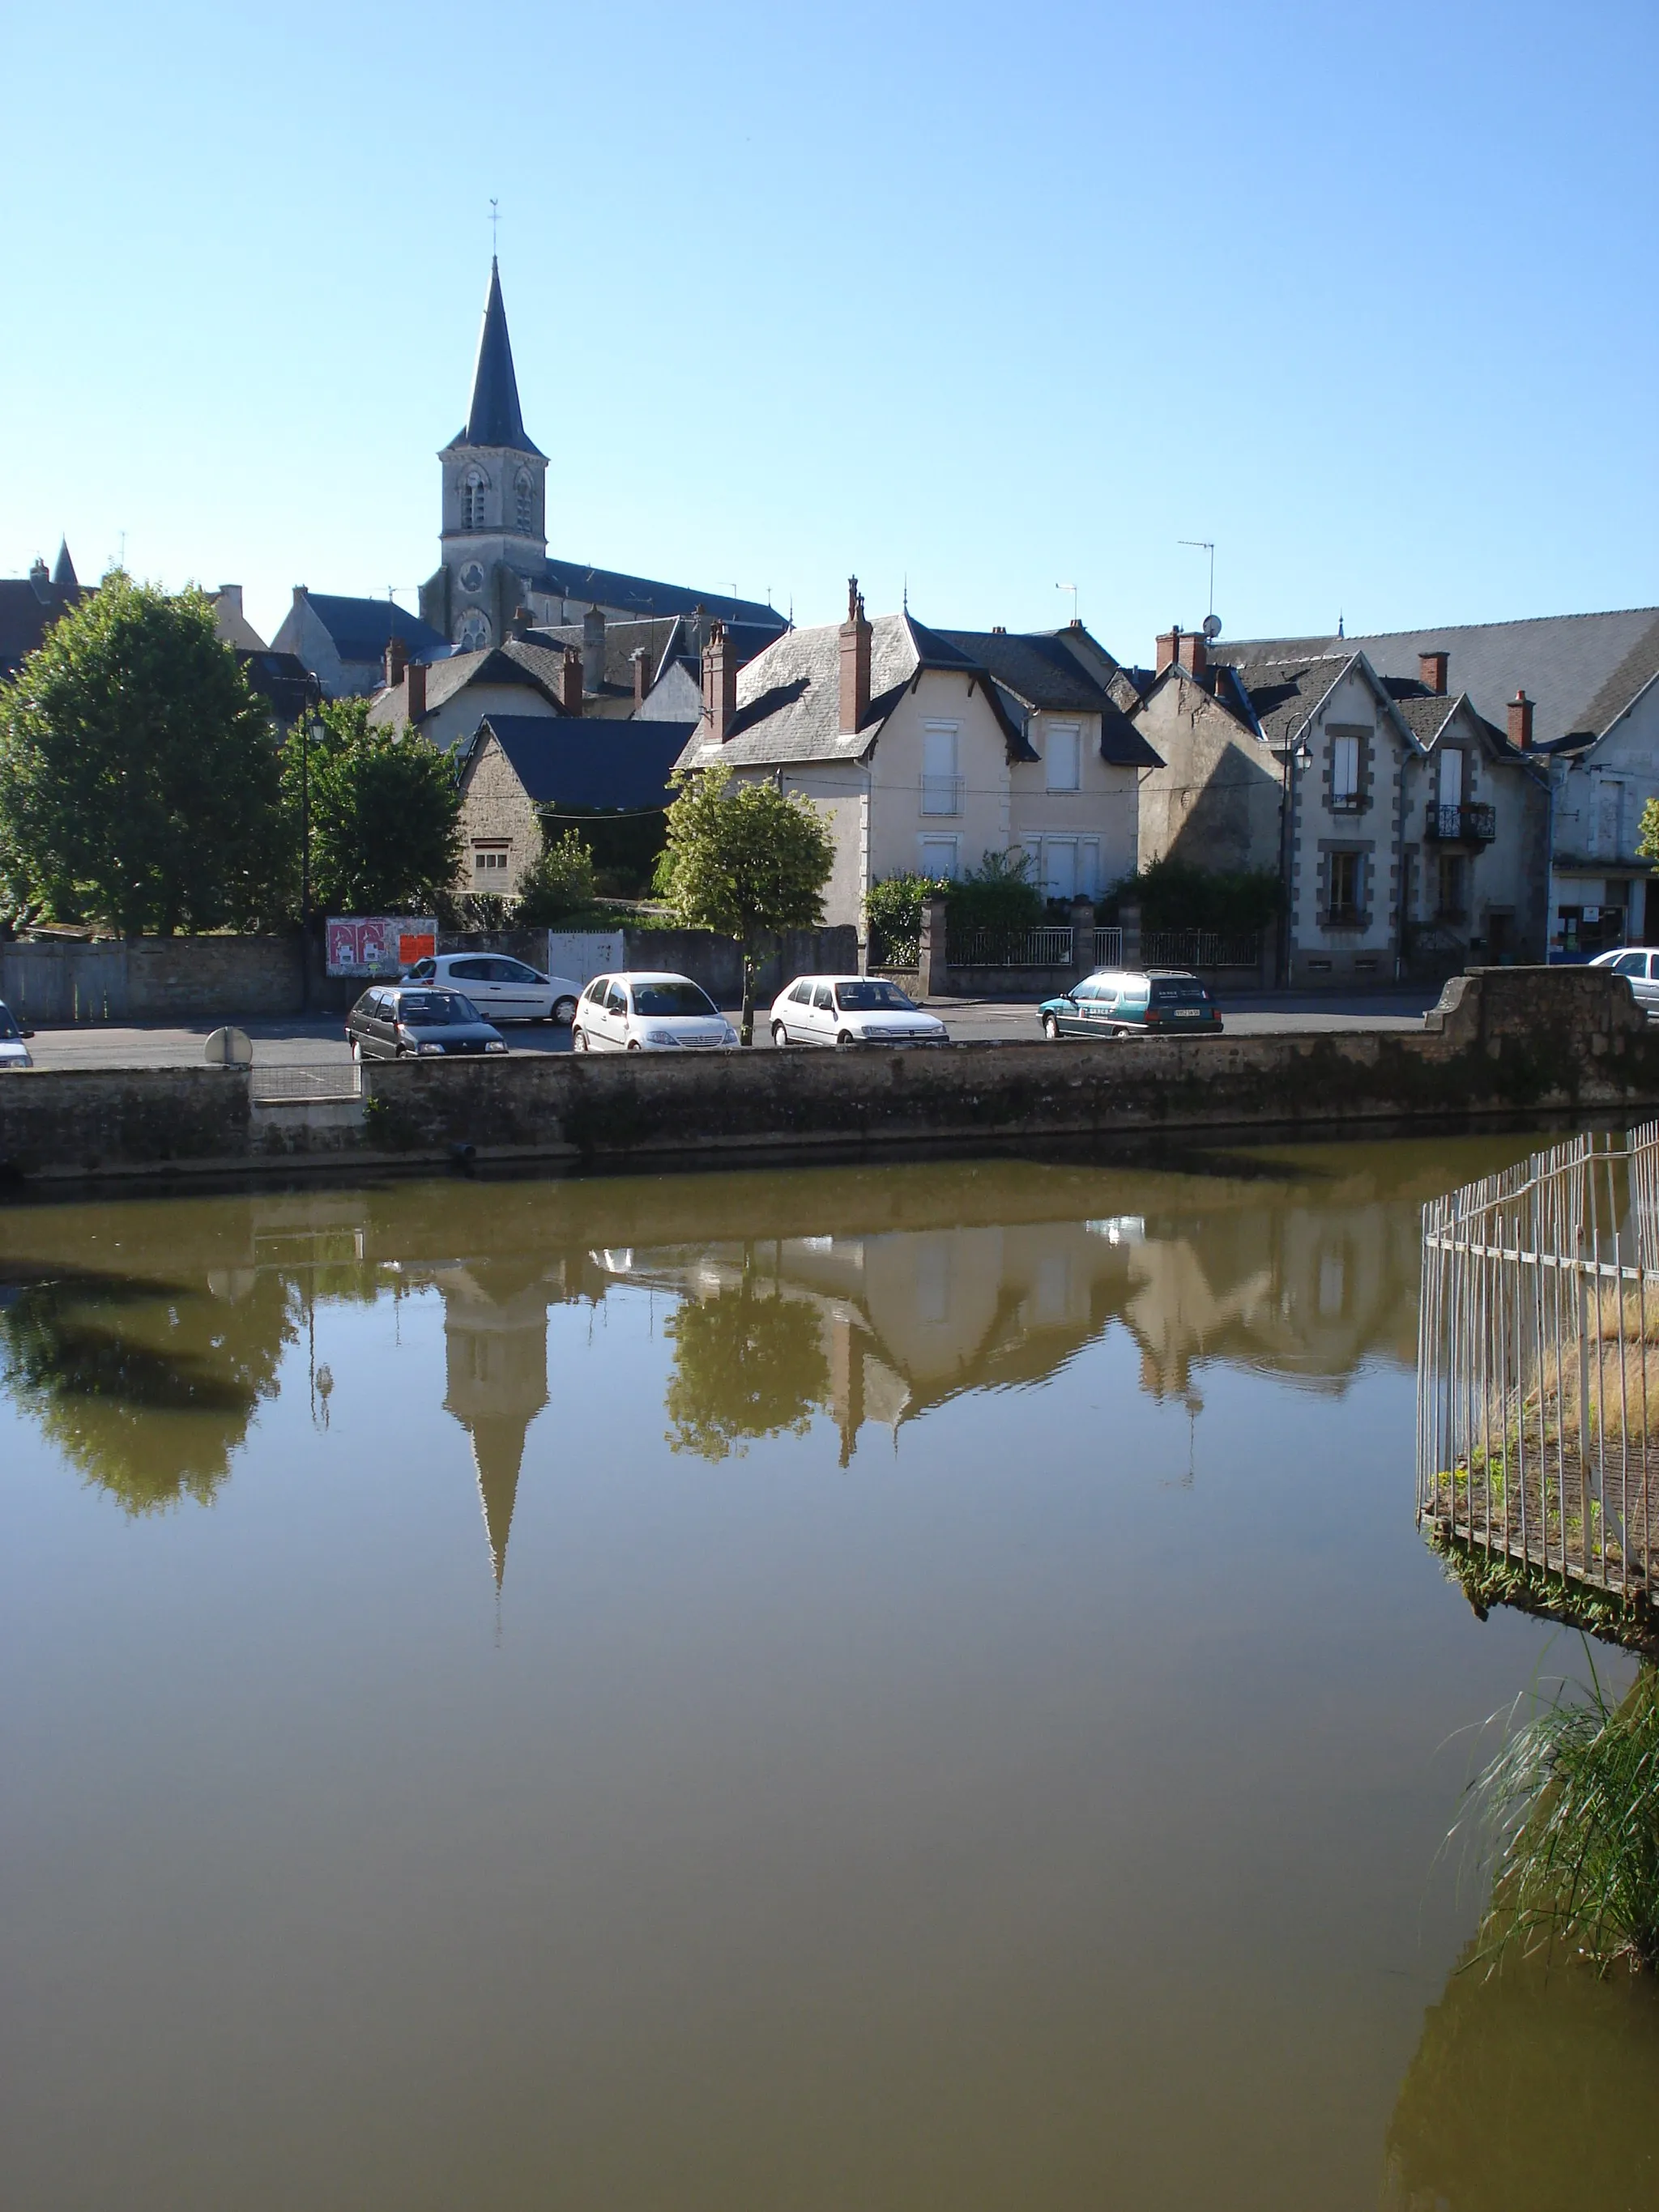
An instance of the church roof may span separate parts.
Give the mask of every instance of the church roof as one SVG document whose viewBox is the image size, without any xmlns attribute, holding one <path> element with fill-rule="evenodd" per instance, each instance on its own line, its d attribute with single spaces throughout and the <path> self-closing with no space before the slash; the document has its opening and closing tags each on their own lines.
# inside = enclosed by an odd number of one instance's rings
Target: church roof
<svg viewBox="0 0 1659 2212">
<path fill-rule="evenodd" d="M 395 639 L 405 645 L 413 658 L 428 659 L 449 654 L 449 642 L 435 629 L 395 603 L 384 599 L 306 592 L 309 607 L 330 637 L 343 663 L 371 664 L 382 660 L 387 643 Z"/>
<path fill-rule="evenodd" d="M 692 614 L 699 609 L 729 623 L 754 623 L 774 637 L 787 629 L 786 618 L 768 603 L 751 601 L 573 562 L 563 562 L 550 556 L 533 580 L 536 589 L 582 609 L 595 603 L 646 618 Z"/>
<path fill-rule="evenodd" d="M 492 256 L 491 275 L 481 330 L 468 417 L 453 445 L 503 448 L 545 458 L 529 439 L 524 426 L 496 259 Z"/>
</svg>

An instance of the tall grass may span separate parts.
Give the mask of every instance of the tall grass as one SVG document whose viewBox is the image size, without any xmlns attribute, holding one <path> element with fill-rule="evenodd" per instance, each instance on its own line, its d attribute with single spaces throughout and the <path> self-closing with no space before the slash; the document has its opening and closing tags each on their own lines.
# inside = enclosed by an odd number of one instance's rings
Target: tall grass
<svg viewBox="0 0 1659 2212">
<path fill-rule="evenodd" d="M 1611 1703 L 1586 1646 L 1589 1685 L 1563 1686 L 1547 1703 L 1535 1700 L 1524 1719 L 1511 1712 L 1501 1749 L 1473 1783 L 1460 1826 L 1473 1831 L 1492 1876 L 1492 1893 L 1479 1953 L 1489 1960 L 1510 1943 L 1528 1954 L 1561 1948 L 1607 1968 L 1618 1960 L 1659 1971 L 1659 1667 L 1646 1661 L 1622 1702 Z"/>
</svg>

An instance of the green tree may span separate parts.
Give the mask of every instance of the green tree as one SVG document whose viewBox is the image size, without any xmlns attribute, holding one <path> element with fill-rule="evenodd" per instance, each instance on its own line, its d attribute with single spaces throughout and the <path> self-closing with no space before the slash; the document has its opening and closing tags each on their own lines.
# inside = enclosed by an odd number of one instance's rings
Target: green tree
<svg viewBox="0 0 1659 2212">
<path fill-rule="evenodd" d="M 732 787 L 728 769 L 720 765 L 701 773 L 684 787 L 668 811 L 667 832 L 672 862 L 669 896 L 681 926 L 710 929 L 739 939 L 743 953 L 742 1041 L 752 1042 L 755 976 L 768 942 L 782 931 L 814 927 L 822 919 L 822 895 L 834 860 L 833 839 L 804 794 L 782 795 L 769 781 Z"/>
<path fill-rule="evenodd" d="M 556 841 L 552 837 L 553 819 L 543 818 L 543 849 L 521 879 L 515 919 L 526 927 L 554 927 L 571 915 L 591 908 L 596 898 L 592 852 L 574 830 L 567 830 Z"/>
<path fill-rule="evenodd" d="M 1644 802 L 1638 824 L 1638 836 L 1636 849 L 1640 856 L 1659 862 L 1659 799 L 1650 798 Z"/>
<path fill-rule="evenodd" d="M 368 726 L 368 701 L 354 698 L 325 702 L 321 711 L 324 736 L 309 745 L 308 767 L 313 908 L 343 914 L 394 913 L 429 908 L 453 884 L 460 863 L 459 792 L 452 761 L 415 732 Z M 283 761 L 283 799 L 297 859 L 302 752 L 296 733 L 285 744 Z"/>
<path fill-rule="evenodd" d="M 13 920 L 30 912 L 108 924 L 127 935 L 246 924 L 265 909 L 282 853 L 277 744 L 267 710 L 251 693 L 234 653 L 217 636 L 210 601 L 195 588 L 173 596 L 113 571 L 93 594 L 64 613 L 10 683 L 0 686 L 0 891 Z"/>
</svg>

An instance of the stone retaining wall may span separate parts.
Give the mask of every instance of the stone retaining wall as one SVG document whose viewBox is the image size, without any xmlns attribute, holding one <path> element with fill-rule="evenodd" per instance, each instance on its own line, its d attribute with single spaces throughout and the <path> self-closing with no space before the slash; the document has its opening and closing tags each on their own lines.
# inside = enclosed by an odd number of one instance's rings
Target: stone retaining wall
<svg viewBox="0 0 1659 2212">
<path fill-rule="evenodd" d="M 716 1155 L 799 1157 L 900 1143 L 976 1147 L 1023 1140 L 1160 1133 L 1337 1133 L 1361 1125 L 1576 1112 L 1650 1114 L 1659 1109 L 1659 1029 L 1647 1024 L 1623 980 L 1600 969 L 1480 970 L 1454 980 L 1423 1031 L 970 1044 L 940 1049 L 520 1056 L 446 1065 L 382 1062 L 367 1069 L 362 1104 L 322 1115 L 301 1104 L 252 1107 L 246 1070 L 33 1071 L 0 1077 L 0 1158 L 14 1177 L 46 1179 L 332 1164 L 366 1170 L 472 1158 L 583 1165 L 690 1164 Z"/>
</svg>

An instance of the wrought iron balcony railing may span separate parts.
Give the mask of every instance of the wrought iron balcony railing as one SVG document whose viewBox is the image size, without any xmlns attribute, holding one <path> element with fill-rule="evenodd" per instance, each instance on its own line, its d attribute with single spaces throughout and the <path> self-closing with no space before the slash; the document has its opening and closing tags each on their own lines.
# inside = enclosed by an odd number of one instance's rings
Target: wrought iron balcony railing
<svg viewBox="0 0 1659 2212">
<path fill-rule="evenodd" d="M 1426 813 L 1426 836 L 1432 841 L 1477 843 L 1491 842 L 1495 836 L 1495 809 L 1490 805 L 1447 805 L 1431 802 Z"/>
</svg>

